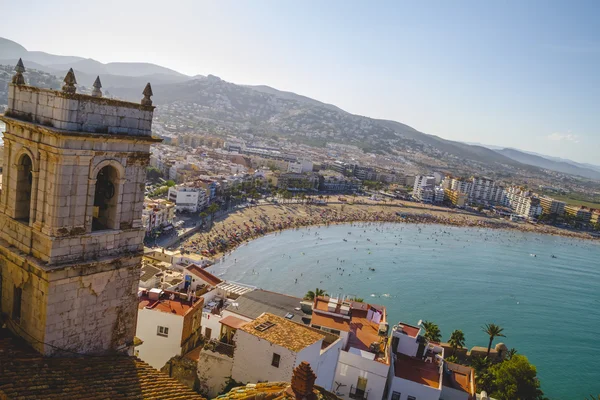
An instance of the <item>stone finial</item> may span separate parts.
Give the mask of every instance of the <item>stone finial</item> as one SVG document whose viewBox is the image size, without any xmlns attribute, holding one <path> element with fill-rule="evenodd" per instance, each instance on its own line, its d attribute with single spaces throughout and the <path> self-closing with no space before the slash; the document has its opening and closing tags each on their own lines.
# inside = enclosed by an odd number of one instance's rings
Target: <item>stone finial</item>
<svg viewBox="0 0 600 400">
<path fill-rule="evenodd" d="M 147 83 L 143 92 L 144 98 L 141 100 L 141 104 L 146 106 L 150 106 L 152 105 L 152 101 L 150 97 L 153 96 L 152 88 L 150 83 Z"/>
<path fill-rule="evenodd" d="M 102 93 L 101 89 L 102 87 L 101 82 L 99 76 L 97 76 L 97 77 L 93 84 L 93 88 L 91 95 L 94 97 L 102 97 Z"/>
<path fill-rule="evenodd" d="M 65 85 L 63 85 L 62 89 L 64 92 L 73 94 L 77 91 L 75 86 L 77 83 L 74 72 L 72 68 L 70 68 L 65 77 L 64 80 Z"/>
<path fill-rule="evenodd" d="M 16 72 L 12 79 L 12 83 L 18 85 L 23 85 L 25 84 L 25 80 L 23 74 L 25 72 L 25 68 L 21 58 L 20 57 L 14 69 Z"/>
<path fill-rule="evenodd" d="M 316 380 L 316 376 L 312 370 L 309 363 L 302 361 L 293 371 L 291 382 L 291 390 L 294 394 L 296 399 L 311 399 L 316 397 L 314 393 L 314 384 Z"/>
</svg>

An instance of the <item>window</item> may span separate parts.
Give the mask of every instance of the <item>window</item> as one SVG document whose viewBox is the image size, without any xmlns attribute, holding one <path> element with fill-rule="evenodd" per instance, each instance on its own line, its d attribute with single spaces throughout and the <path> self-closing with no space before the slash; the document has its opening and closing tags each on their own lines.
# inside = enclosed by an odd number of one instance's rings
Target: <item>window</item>
<svg viewBox="0 0 600 400">
<path fill-rule="evenodd" d="M 28 223 L 30 218 L 30 212 L 32 188 L 33 177 L 32 172 L 32 159 L 27 155 L 25 154 L 20 157 L 17 168 L 16 196 L 15 213 L 15 218 Z"/>
<path fill-rule="evenodd" d="M 393 392 L 391 398 L 391 400 L 400 400 L 401 394 L 401 393 L 394 391 Z"/>
<path fill-rule="evenodd" d="M 280 363 L 280 356 L 279 354 L 273 353 L 272 361 L 271 365 L 278 368 Z"/>
<path fill-rule="evenodd" d="M 117 218 L 117 212 L 118 194 L 117 192 L 118 186 L 117 182 L 119 178 L 117 170 L 111 166 L 105 166 L 98 172 L 96 182 L 94 200 L 92 227 L 92 231 L 111 229 L 118 229 Z"/>
<path fill-rule="evenodd" d="M 412 396 L 408 396 L 407 399 L 408 400 L 416 400 L 416 397 Z"/>
<path fill-rule="evenodd" d="M 21 312 L 22 292 L 22 288 L 19 288 L 15 286 L 14 288 L 13 297 L 13 302 L 12 319 L 15 321 L 19 322 L 21 317 Z"/>
<path fill-rule="evenodd" d="M 158 326 L 157 329 L 157 335 L 161 336 L 168 337 L 168 332 L 169 328 L 168 327 Z"/>
</svg>

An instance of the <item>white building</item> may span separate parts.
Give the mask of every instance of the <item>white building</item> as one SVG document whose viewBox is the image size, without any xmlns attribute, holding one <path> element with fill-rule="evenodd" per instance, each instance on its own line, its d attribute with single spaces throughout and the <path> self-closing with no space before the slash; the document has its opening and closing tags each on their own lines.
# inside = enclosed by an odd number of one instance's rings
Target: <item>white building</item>
<svg viewBox="0 0 600 400">
<path fill-rule="evenodd" d="M 144 202 L 144 208 L 142 212 L 142 223 L 145 228 L 147 233 L 151 232 L 152 230 L 168 226 L 172 223 L 175 216 L 175 203 L 162 199 L 153 200 L 146 198 Z"/>
<path fill-rule="evenodd" d="M 196 212 L 205 208 L 208 204 L 208 197 L 206 189 L 198 187 L 189 187 L 182 185 L 178 185 L 169 188 L 168 197 L 170 201 L 174 202 L 176 211 Z"/>
<path fill-rule="evenodd" d="M 337 362 L 335 373 L 336 391 L 340 395 L 355 399 L 381 399 L 384 393 L 390 367 L 390 360 L 387 345 L 387 327 L 385 307 L 350 301 L 340 301 L 334 298 L 320 297 L 314 301 L 311 326 L 340 336 L 343 343 Z"/>
<path fill-rule="evenodd" d="M 483 177 L 473 177 L 471 180 L 471 186 L 469 194 L 469 200 L 471 203 L 494 204 L 502 204 L 504 199 L 504 188 L 491 179 Z"/>
<path fill-rule="evenodd" d="M 266 313 L 256 319 L 246 323 L 237 330 L 233 338 L 235 348 L 231 378 L 237 382 L 252 383 L 263 381 L 291 381 L 293 369 L 303 361 L 309 362 L 317 377 L 316 384 L 328 390 L 332 389 L 339 352 L 343 344 L 342 339 L 338 336 L 302 325 L 281 317 Z"/>
<path fill-rule="evenodd" d="M 387 400 L 474 400 L 476 391 L 474 373 L 471 368 L 462 366 L 444 361 L 444 349 L 438 344 L 428 342 L 420 333 L 421 327 L 401 323 L 393 327 L 391 345 L 392 360 L 389 377 L 389 387 Z"/>
<path fill-rule="evenodd" d="M 449 189 L 454 190 L 460 193 L 470 194 L 472 186 L 472 181 L 460 179 L 448 176 L 446 176 L 442 182 L 442 187 L 445 189 Z"/>
<path fill-rule="evenodd" d="M 505 200 L 504 204 L 513 210 L 515 214 L 528 218 L 535 218 L 542 214 L 543 209 L 539 198 L 535 196 L 533 192 L 515 186 L 511 186 L 506 191 Z"/>
<path fill-rule="evenodd" d="M 433 202 L 436 203 L 441 203 L 444 201 L 445 193 L 443 188 L 441 187 L 436 186 L 434 189 L 433 198 Z"/>
<path fill-rule="evenodd" d="M 312 172 L 313 170 L 313 163 L 310 159 L 306 159 L 302 158 L 294 162 L 293 161 L 289 162 L 287 172 L 297 173 L 299 174 L 303 173 Z"/>
<path fill-rule="evenodd" d="M 413 193 L 412 197 L 416 200 L 423 202 L 430 203 L 434 202 L 435 194 L 434 190 L 435 186 L 435 177 L 431 176 L 415 176 L 415 182 L 413 188 Z"/>
<path fill-rule="evenodd" d="M 162 368 L 169 359 L 176 355 L 183 355 L 196 346 L 200 337 L 202 311 L 204 302 L 203 298 L 185 298 L 180 293 L 164 291 L 160 289 L 140 290 L 136 334 L 144 342 L 136 348 L 136 355 L 141 359 L 157 369 Z"/>
</svg>

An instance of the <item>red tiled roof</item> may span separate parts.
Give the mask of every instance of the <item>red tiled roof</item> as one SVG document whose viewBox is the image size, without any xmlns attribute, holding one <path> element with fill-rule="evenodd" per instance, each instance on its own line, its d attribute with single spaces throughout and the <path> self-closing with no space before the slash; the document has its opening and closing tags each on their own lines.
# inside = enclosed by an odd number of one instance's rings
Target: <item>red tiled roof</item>
<svg viewBox="0 0 600 400">
<path fill-rule="evenodd" d="M 143 399 L 186 400 L 204 400 L 202 397 L 174 379 L 136 358 L 123 355 L 100 356 L 44 357 L 32 349 L 20 339 L 15 338 L 4 329 L 0 329 L 0 399 L 47 400 L 78 400 L 82 399 L 97 400 L 139 400 Z"/>
<path fill-rule="evenodd" d="M 398 324 L 403 326 L 402 331 L 408 335 L 408 336 L 415 337 L 417 336 L 420 330 L 420 328 L 415 326 L 410 325 L 402 322 L 403 323 Z"/>
<path fill-rule="evenodd" d="M 219 321 L 222 324 L 230 327 L 236 329 L 238 329 L 244 325 L 249 322 L 231 315 L 224 318 Z"/>
<path fill-rule="evenodd" d="M 168 313 L 174 314 L 180 316 L 184 316 L 193 306 L 192 301 L 181 300 L 177 298 L 173 300 L 166 299 L 154 300 L 149 299 L 147 296 L 142 296 L 139 298 L 138 309 L 142 309 L 146 308 Z M 203 301 L 203 297 L 196 301 Z"/>
<path fill-rule="evenodd" d="M 199 266 L 195 264 L 192 264 L 186 268 L 187 270 L 213 287 L 217 285 L 223 281 Z"/>
<path fill-rule="evenodd" d="M 315 325 L 341 331 L 350 332 L 350 320 L 339 317 L 328 315 L 320 314 L 314 311 L 311 321 L 311 325 Z"/>
<path fill-rule="evenodd" d="M 439 366 L 435 363 L 428 363 L 419 359 L 401 354 L 397 354 L 395 364 L 394 362 L 395 375 L 396 377 L 408 380 L 435 388 L 440 389 L 440 375 Z"/>
</svg>

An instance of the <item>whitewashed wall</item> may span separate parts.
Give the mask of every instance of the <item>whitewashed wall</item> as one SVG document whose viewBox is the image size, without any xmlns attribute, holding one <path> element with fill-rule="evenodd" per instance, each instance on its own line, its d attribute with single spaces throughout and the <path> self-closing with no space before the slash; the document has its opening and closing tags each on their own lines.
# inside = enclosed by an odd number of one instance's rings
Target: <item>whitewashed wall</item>
<svg viewBox="0 0 600 400">
<path fill-rule="evenodd" d="M 148 309 L 139 309 L 138 315 L 136 336 L 140 338 L 144 343 L 135 349 L 139 352 L 138 357 L 152 366 L 157 369 L 162 368 L 169 359 L 174 356 L 180 354 L 184 317 L 156 310 Z M 168 337 L 157 335 L 157 326 L 169 327 Z"/>
</svg>

